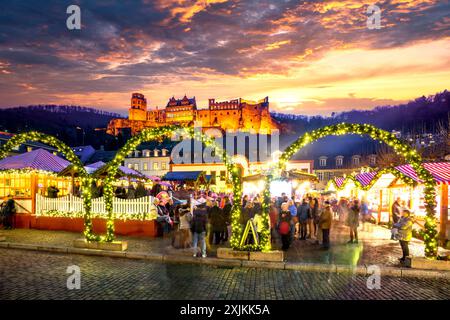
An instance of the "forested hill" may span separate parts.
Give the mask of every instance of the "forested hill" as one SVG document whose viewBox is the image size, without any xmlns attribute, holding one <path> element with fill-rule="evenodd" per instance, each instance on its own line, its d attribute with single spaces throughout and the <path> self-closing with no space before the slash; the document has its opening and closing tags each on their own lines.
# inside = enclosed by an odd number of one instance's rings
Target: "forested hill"
<svg viewBox="0 0 450 320">
<path fill-rule="evenodd" d="M 433 132 L 437 130 L 438 123 L 448 123 L 448 115 L 450 111 L 450 92 L 446 90 L 444 91 L 427 97 L 423 96 L 405 104 L 393 106 L 380 106 L 370 110 L 355 110 L 334 114 L 330 117 L 314 116 L 310 117 L 301 115 L 295 115 L 272 112 L 272 117 L 280 123 L 282 132 L 287 133 L 303 133 L 323 126 L 342 122 L 359 123 L 369 123 L 386 130 L 399 130 L 405 132 L 420 131 Z"/>
<path fill-rule="evenodd" d="M 450 92 L 446 90 L 445 91 L 427 97 L 423 96 L 407 103 L 394 106 L 380 106 L 370 110 L 355 110 L 334 114 L 330 117 L 314 116 L 310 117 L 301 115 L 296 115 L 277 113 L 272 113 L 272 117 L 279 123 L 281 131 L 280 148 L 284 149 L 300 135 L 308 131 L 316 129 L 324 126 L 343 122 L 356 123 L 368 123 L 389 131 L 396 130 L 405 133 L 419 134 L 428 133 L 435 133 L 443 127 L 449 128 L 450 104 Z M 304 149 L 298 156 L 298 158 L 313 158 L 320 154 L 346 153 L 365 153 L 374 151 L 375 145 L 370 139 L 363 139 L 353 136 L 345 136 L 337 138 L 326 138 L 319 142 Z"/>
<path fill-rule="evenodd" d="M 35 105 L 33 106 L 23 106 L 4 109 L 0 109 L 0 131 L 6 131 L 14 133 L 20 133 L 34 130 L 56 136 L 65 142 L 72 146 L 82 144 L 92 144 L 98 147 L 101 145 L 109 144 L 105 141 L 105 135 L 95 131 L 95 128 L 105 128 L 110 120 L 114 118 L 120 118 L 121 115 L 92 108 L 78 106 L 56 105 Z"/>
</svg>

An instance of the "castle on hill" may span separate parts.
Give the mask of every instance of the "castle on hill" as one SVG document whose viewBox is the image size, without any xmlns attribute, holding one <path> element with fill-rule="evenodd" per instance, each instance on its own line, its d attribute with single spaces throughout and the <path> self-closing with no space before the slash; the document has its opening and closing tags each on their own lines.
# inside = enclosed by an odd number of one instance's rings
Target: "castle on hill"
<svg viewBox="0 0 450 320">
<path fill-rule="evenodd" d="M 194 122 L 201 122 L 203 128 L 219 128 L 223 130 L 238 130 L 270 133 L 273 129 L 277 129 L 277 125 L 272 119 L 269 110 L 269 102 L 267 97 L 256 102 L 247 100 L 241 98 L 228 101 L 218 102 L 214 99 L 209 99 L 208 108 L 202 109 L 197 109 L 195 97 L 189 99 L 186 95 L 181 99 L 170 98 L 165 108 L 161 109 L 156 108 L 151 110 L 147 110 L 147 101 L 144 95 L 140 93 L 132 93 L 131 102 L 128 119 L 112 119 L 108 125 L 107 132 L 113 135 L 117 135 L 124 130 L 129 130 L 132 136 L 146 128 L 177 124 L 180 125 L 193 125 Z"/>
</svg>

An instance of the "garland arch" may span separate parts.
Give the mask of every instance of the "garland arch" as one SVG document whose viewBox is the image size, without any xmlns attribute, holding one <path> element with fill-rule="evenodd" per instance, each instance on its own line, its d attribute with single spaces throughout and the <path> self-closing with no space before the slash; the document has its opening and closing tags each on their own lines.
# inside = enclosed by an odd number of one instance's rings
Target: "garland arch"
<svg viewBox="0 0 450 320">
<path fill-rule="evenodd" d="M 231 215 L 232 225 L 232 234 L 230 243 L 233 248 L 243 250 L 248 249 L 239 247 L 239 238 L 243 230 L 238 222 L 241 214 L 241 209 L 240 202 L 242 194 L 242 183 L 238 168 L 226 151 L 218 145 L 213 138 L 195 130 L 191 127 L 185 127 L 174 125 L 155 128 L 148 128 L 143 130 L 138 134 L 129 139 L 125 145 L 117 152 L 115 158 L 108 163 L 108 174 L 105 180 L 104 188 L 105 204 L 106 210 L 108 214 L 106 233 L 104 240 L 109 242 L 114 240 L 114 216 L 112 204 L 113 196 L 113 190 L 112 183 L 119 167 L 129 153 L 134 150 L 142 143 L 148 141 L 157 140 L 171 135 L 177 132 L 183 134 L 188 137 L 203 142 L 206 146 L 214 149 L 221 157 L 231 176 L 233 187 L 233 206 Z"/>
<path fill-rule="evenodd" d="M 0 159 L 3 159 L 8 156 L 9 152 L 15 147 L 20 145 L 27 141 L 31 141 L 40 142 L 54 147 L 61 153 L 65 155 L 66 159 L 74 165 L 74 170 L 78 173 L 81 178 L 82 186 L 84 214 L 84 234 L 87 240 L 92 241 L 97 241 L 101 239 L 94 234 L 91 218 L 91 185 L 92 179 L 85 169 L 81 161 L 70 147 L 55 137 L 50 135 L 34 131 L 15 135 L 10 139 L 9 139 L 5 145 L 0 148 Z"/>
<path fill-rule="evenodd" d="M 407 162 L 411 165 L 419 179 L 423 180 L 426 212 L 424 237 L 425 249 L 425 257 L 432 258 L 436 258 L 438 249 L 437 244 L 436 220 L 435 215 L 436 199 L 435 182 L 433 176 L 422 166 L 422 159 L 415 149 L 400 140 L 391 133 L 368 124 L 339 123 L 341 124 L 326 126 L 306 133 L 301 136 L 288 147 L 285 150 L 280 157 L 277 167 L 278 170 L 285 168 L 286 164 L 292 156 L 305 146 L 321 138 L 328 136 L 339 136 L 349 134 L 364 135 L 369 136 L 374 140 L 386 143 L 388 146 L 392 147 L 397 154 L 403 156 Z M 267 176 L 264 194 L 263 216 L 268 216 L 268 204 L 267 199 L 270 199 L 270 182 L 273 177 Z M 265 219 L 265 229 L 269 229 Z"/>
</svg>

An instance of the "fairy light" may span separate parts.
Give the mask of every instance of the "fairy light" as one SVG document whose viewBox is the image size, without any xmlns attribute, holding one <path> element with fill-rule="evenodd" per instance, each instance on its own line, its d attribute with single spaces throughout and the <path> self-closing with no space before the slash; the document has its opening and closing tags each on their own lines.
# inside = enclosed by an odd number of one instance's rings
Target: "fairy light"
<svg viewBox="0 0 450 320">
<path fill-rule="evenodd" d="M 361 124 L 342 123 L 334 125 L 326 126 L 322 128 L 309 132 L 301 136 L 282 153 L 278 164 L 281 169 L 285 168 L 288 160 L 303 147 L 321 138 L 332 135 L 337 136 L 346 134 L 367 135 L 373 139 L 387 144 L 393 148 L 397 154 L 403 156 L 415 171 L 417 175 L 424 185 L 424 192 L 426 212 L 424 237 L 425 249 L 425 256 L 429 258 L 435 258 L 437 255 L 437 235 L 435 211 L 436 204 L 435 197 L 436 199 L 435 183 L 434 179 L 430 172 L 425 169 L 422 164 L 422 159 L 415 149 L 400 140 L 393 134 L 384 130 L 379 129 L 369 124 Z M 356 179 L 352 177 L 346 178 L 351 180 L 364 189 L 369 188 L 375 183 L 365 187 Z M 380 174 L 388 172 L 400 177 L 400 173 L 390 169 L 385 169 L 380 172 Z M 401 175 L 402 179 L 407 183 L 413 183 L 411 178 Z M 266 184 L 265 196 L 268 191 L 268 185 Z M 266 206 L 263 207 L 267 210 Z"/>
</svg>

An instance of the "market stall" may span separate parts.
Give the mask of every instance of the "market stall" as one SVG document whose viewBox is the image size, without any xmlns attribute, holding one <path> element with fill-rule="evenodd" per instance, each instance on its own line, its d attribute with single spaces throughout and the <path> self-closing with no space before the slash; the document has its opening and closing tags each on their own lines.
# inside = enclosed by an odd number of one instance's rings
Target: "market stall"
<svg viewBox="0 0 450 320">
<path fill-rule="evenodd" d="M 16 203 L 17 214 L 31 214 L 35 212 L 36 202 L 36 194 L 44 196 L 48 196 L 52 190 L 58 190 L 56 196 L 63 196 L 68 194 L 71 189 L 71 179 L 56 175 L 69 165 L 69 162 L 43 149 L 37 149 L 33 151 L 5 158 L 0 161 L 0 204 L 6 196 L 12 195 Z M 55 187 L 55 189 L 50 188 Z"/>
<path fill-rule="evenodd" d="M 270 188 L 270 192 L 272 196 L 281 196 L 282 192 L 288 195 L 293 196 L 297 199 L 302 199 L 307 194 L 311 194 L 314 190 L 313 183 L 319 181 L 315 175 L 296 170 L 282 170 L 279 174 L 271 183 Z M 265 175 L 261 173 L 243 177 L 243 188 L 246 194 L 252 198 L 257 195 L 261 195 L 264 191 Z"/>
</svg>

